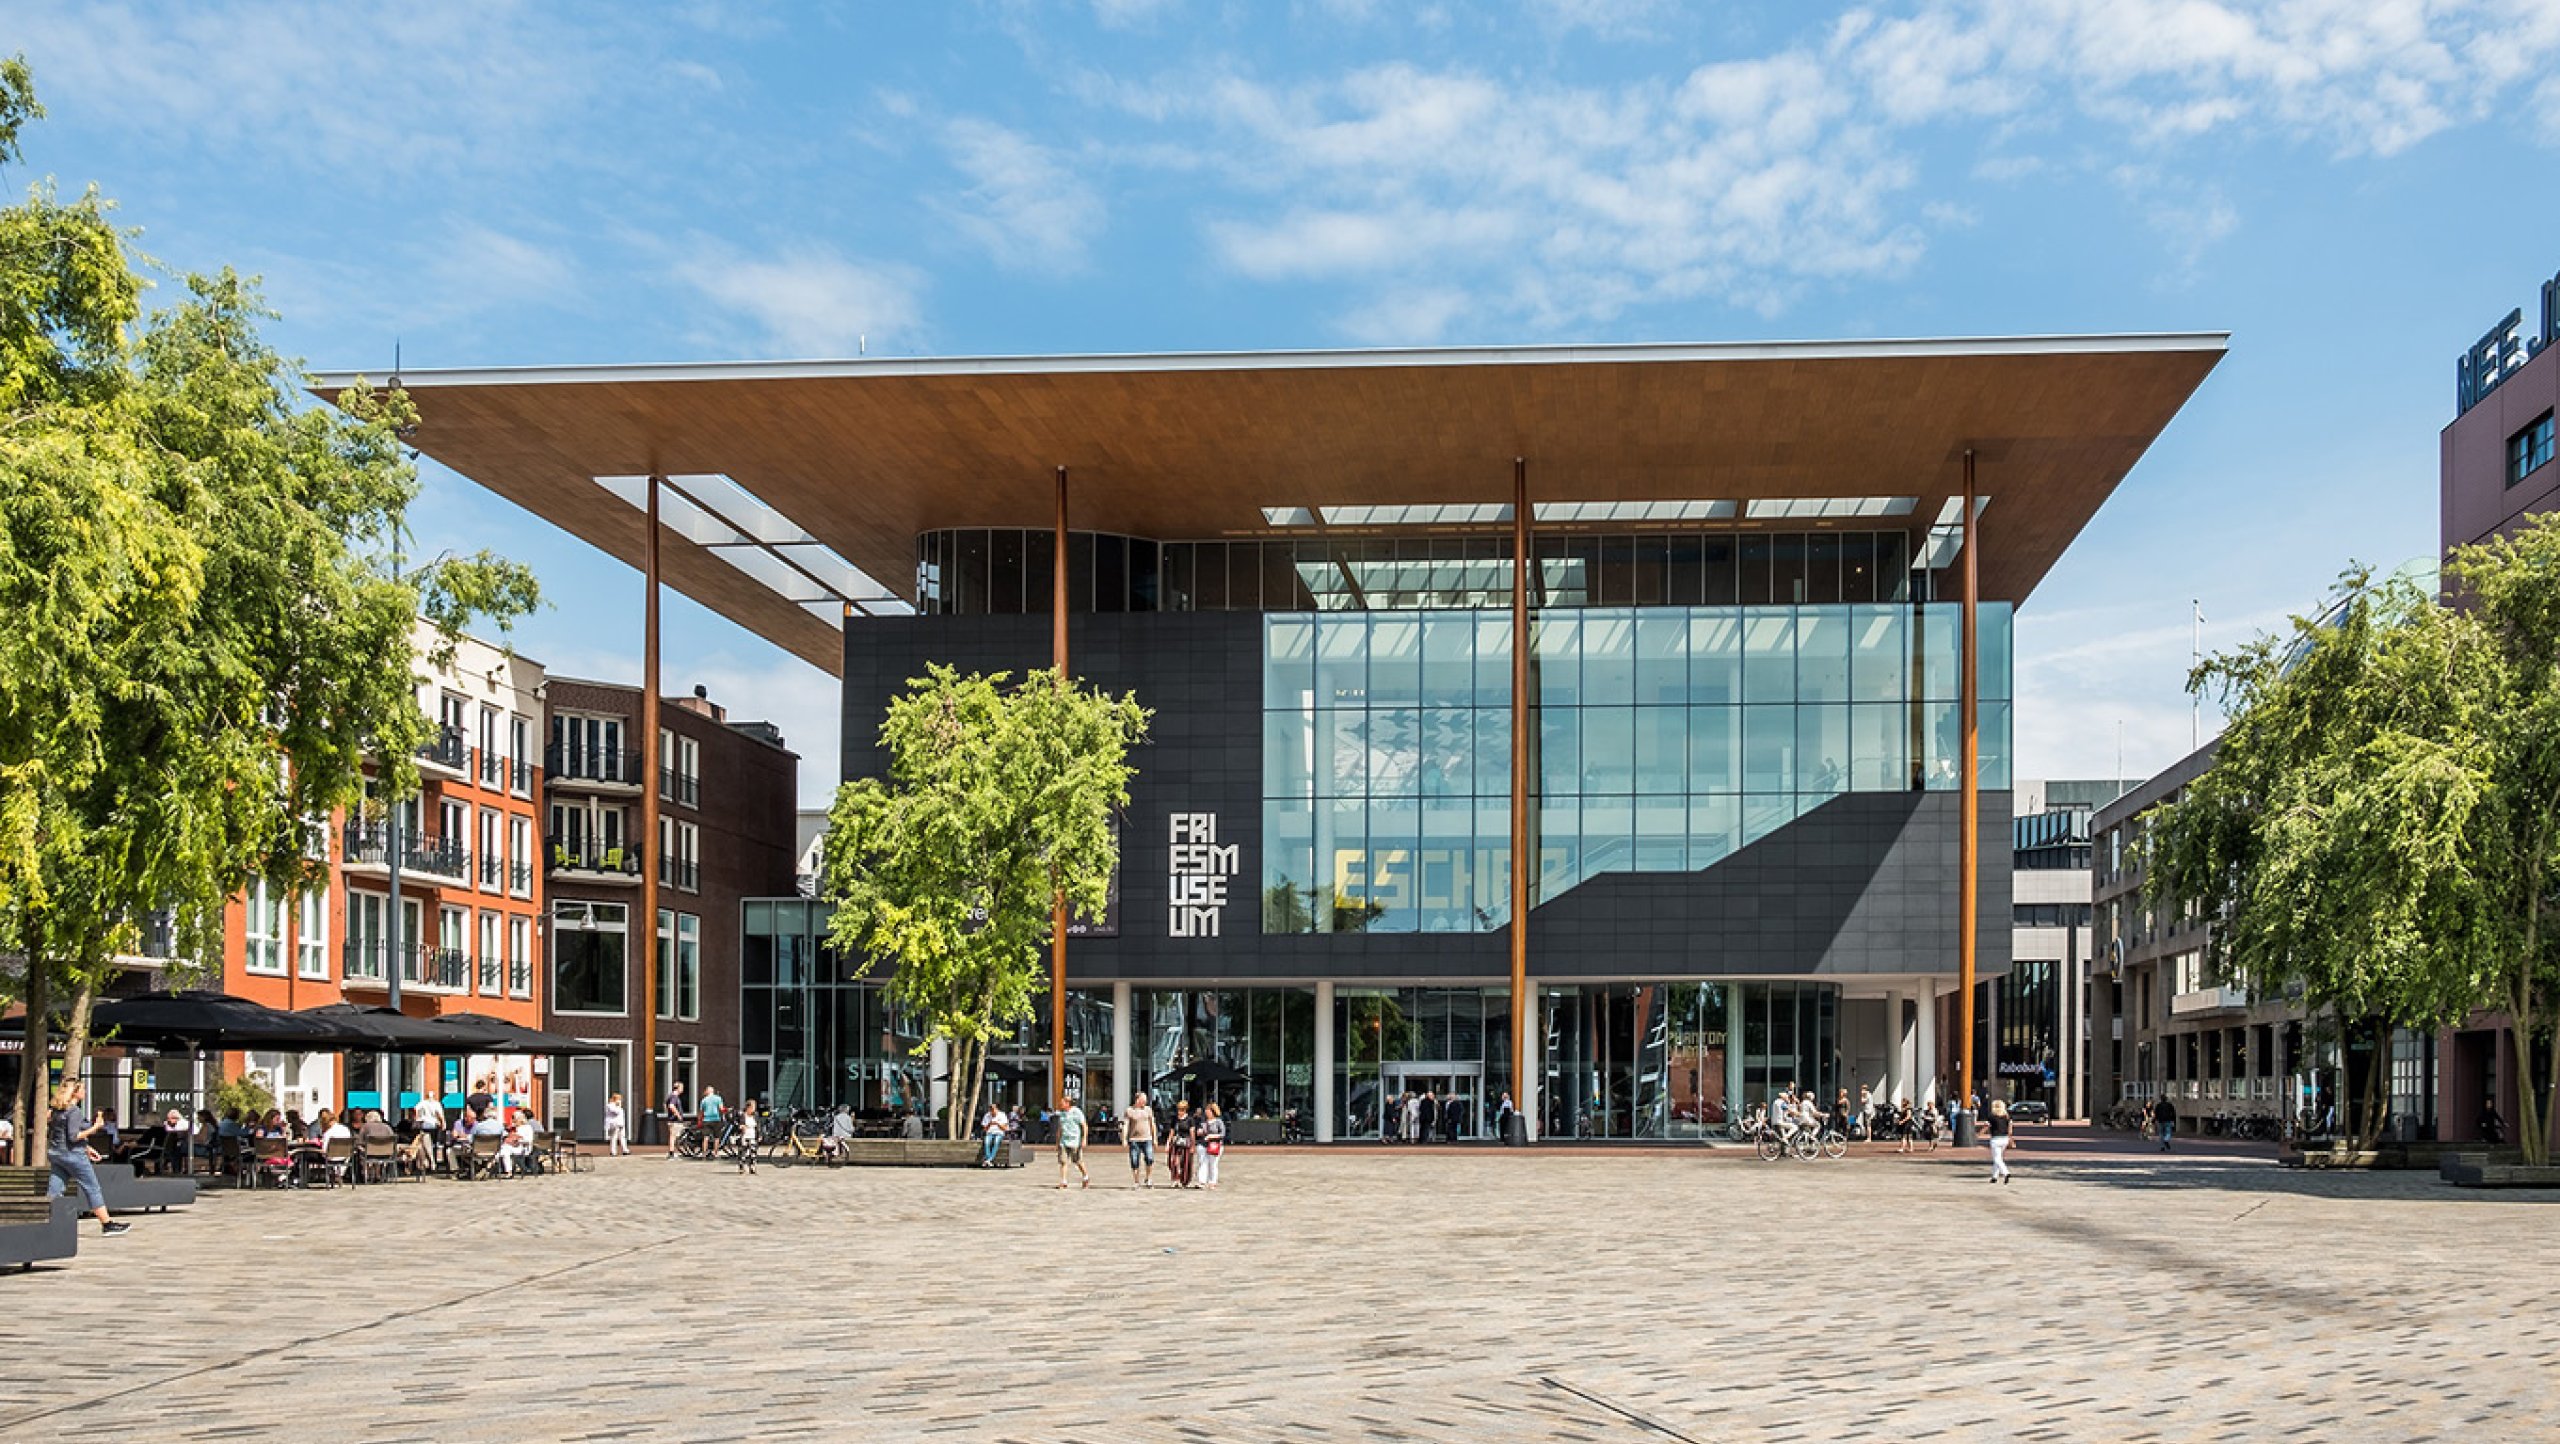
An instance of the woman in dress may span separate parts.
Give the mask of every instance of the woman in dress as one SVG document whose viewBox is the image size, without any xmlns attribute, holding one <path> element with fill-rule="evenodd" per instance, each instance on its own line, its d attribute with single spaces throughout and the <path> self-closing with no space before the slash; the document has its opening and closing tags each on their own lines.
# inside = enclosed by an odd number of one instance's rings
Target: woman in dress
<svg viewBox="0 0 2560 1444">
<path fill-rule="evenodd" d="M 1196 1145 L 1199 1122 L 1192 1112 L 1189 1100 L 1178 1101 L 1176 1115 L 1169 1125 L 1167 1136 L 1167 1164 L 1176 1188 L 1193 1187 L 1193 1151 Z"/>
</svg>

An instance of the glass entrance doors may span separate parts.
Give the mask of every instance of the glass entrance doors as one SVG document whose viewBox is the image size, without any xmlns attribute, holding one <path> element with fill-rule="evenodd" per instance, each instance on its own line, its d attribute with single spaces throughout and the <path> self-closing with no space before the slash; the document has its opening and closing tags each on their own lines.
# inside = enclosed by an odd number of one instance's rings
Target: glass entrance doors
<svg viewBox="0 0 2560 1444">
<path fill-rule="evenodd" d="M 1482 1105 L 1482 1070 L 1480 1064 L 1438 1061 L 1388 1064 L 1386 1071 L 1389 1104 L 1381 1136 L 1404 1141 L 1457 1142 L 1491 1137 Z"/>
</svg>

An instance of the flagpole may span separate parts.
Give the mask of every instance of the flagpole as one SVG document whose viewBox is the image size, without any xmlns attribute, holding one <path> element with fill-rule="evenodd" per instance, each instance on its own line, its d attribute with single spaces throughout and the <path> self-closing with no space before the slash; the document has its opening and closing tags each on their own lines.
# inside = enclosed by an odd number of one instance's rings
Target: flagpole
<svg viewBox="0 0 2560 1444">
<path fill-rule="evenodd" d="M 2193 635 L 2191 654 L 2191 666 L 2201 666 L 2201 612 L 2200 599 L 2192 599 L 2191 604 Z M 2191 672 L 2191 753 L 2200 747 L 2201 692 L 2195 691 Z"/>
</svg>

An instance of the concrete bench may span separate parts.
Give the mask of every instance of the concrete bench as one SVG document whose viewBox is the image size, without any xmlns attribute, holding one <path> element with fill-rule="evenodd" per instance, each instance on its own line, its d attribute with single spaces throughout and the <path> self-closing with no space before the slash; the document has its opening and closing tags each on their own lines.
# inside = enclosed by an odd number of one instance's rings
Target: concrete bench
<svg viewBox="0 0 2560 1444">
<path fill-rule="evenodd" d="M 191 1177 L 139 1177 L 133 1165 L 101 1162 L 94 1167 L 110 1213 L 130 1213 L 192 1205 L 196 1198 L 196 1183 Z"/>
<path fill-rule="evenodd" d="M 2495 1188 L 2560 1188 L 2560 1165 L 2528 1165 L 2522 1162 L 2520 1151 L 2476 1151 L 2449 1152 L 2440 1159 L 2438 1169 L 2440 1180 L 2457 1186 Z"/>
<path fill-rule="evenodd" d="M 15 1264 L 26 1270 L 36 1262 L 74 1257 L 77 1249 L 78 1199 L 48 1199 L 49 1173 L 47 1169 L 22 1167 L 0 1167 L 0 1266 Z"/>
</svg>

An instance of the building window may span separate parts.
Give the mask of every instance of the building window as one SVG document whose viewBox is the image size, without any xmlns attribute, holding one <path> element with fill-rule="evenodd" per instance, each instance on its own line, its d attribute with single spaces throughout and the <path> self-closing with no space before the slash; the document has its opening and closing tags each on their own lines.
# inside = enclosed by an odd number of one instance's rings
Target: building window
<svg viewBox="0 0 2560 1444">
<path fill-rule="evenodd" d="M 509 950 L 508 981 L 510 995 L 520 999 L 530 998 L 532 969 L 530 939 L 531 923 L 529 919 L 518 917 L 509 921 Z"/>
<path fill-rule="evenodd" d="M 562 900 L 553 903 L 551 933 L 553 960 L 552 1008 L 555 1012 L 621 1015 L 626 1011 L 625 997 L 627 908 L 626 904 Z"/>
<path fill-rule="evenodd" d="M 699 806 L 699 741 L 662 728 L 659 733 L 660 798 L 688 807 Z"/>
<path fill-rule="evenodd" d="M 2545 412 L 2542 416 L 2511 437 L 2508 444 L 2508 485 L 2515 485 L 2552 460 L 2554 451 L 2555 421 L 2554 412 Z"/>
<path fill-rule="evenodd" d="M 695 823 L 662 818 L 660 822 L 659 879 L 661 884 L 689 892 L 699 892 L 699 873 L 698 862 L 699 828 Z"/>
<path fill-rule="evenodd" d="M 686 1107 L 690 1109 L 697 1106 L 699 1098 L 697 1047 L 691 1044 L 675 1045 L 660 1043 L 656 1049 L 657 1084 L 661 1102 L 675 1083 L 682 1082 L 685 1086 Z"/>
<path fill-rule="evenodd" d="M 480 888 L 485 891 L 499 891 L 504 887 L 507 855 L 501 844 L 500 827 L 502 816 L 497 809 L 483 808 L 478 811 L 478 876 Z"/>
<path fill-rule="evenodd" d="M 656 960 L 656 1011 L 659 1018 L 692 1021 L 699 1018 L 700 956 L 700 919 L 696 914 L 659 911 Z"/>
<path fill-rule="evenodd" d="M 509 890 L 518 897 L 529 896 L 533 873 L 533 854 L 530 819 L 520 816 L 510 818 L 508 828 L 510 865 Z"/>
<path fill-rule="evenodd" d="M 422 983 L 427 986 L 463 991 L 469 987 L 469 916 L 465 909 L 452 906 L 438 906 L 438 933 L 435 947 L 422 961 Z"/>
<path fill-rule="evenodd" d="M 245 898 L 245 970 L 251 974 L 281 976 L 286 972 L 286 922 L 283 890 L 262 878 L 251 883 Z"/>
<path fill-rule="evenodd" d="M 295 940 L 296 963 L 299 976 L 308 979 L 326 979 L 328 975 L 329 896 L 325 891 L 306 891 L 298 895 L 298 913 Z"/>
<path fill-rule="evenodd" d="M 479 915 L 479 991 L 485 996 L 494 996 L 499 992 L 501 960 L 499 941 L 500 915 L 493 910 L 483 910 Z"/>
</svg>

